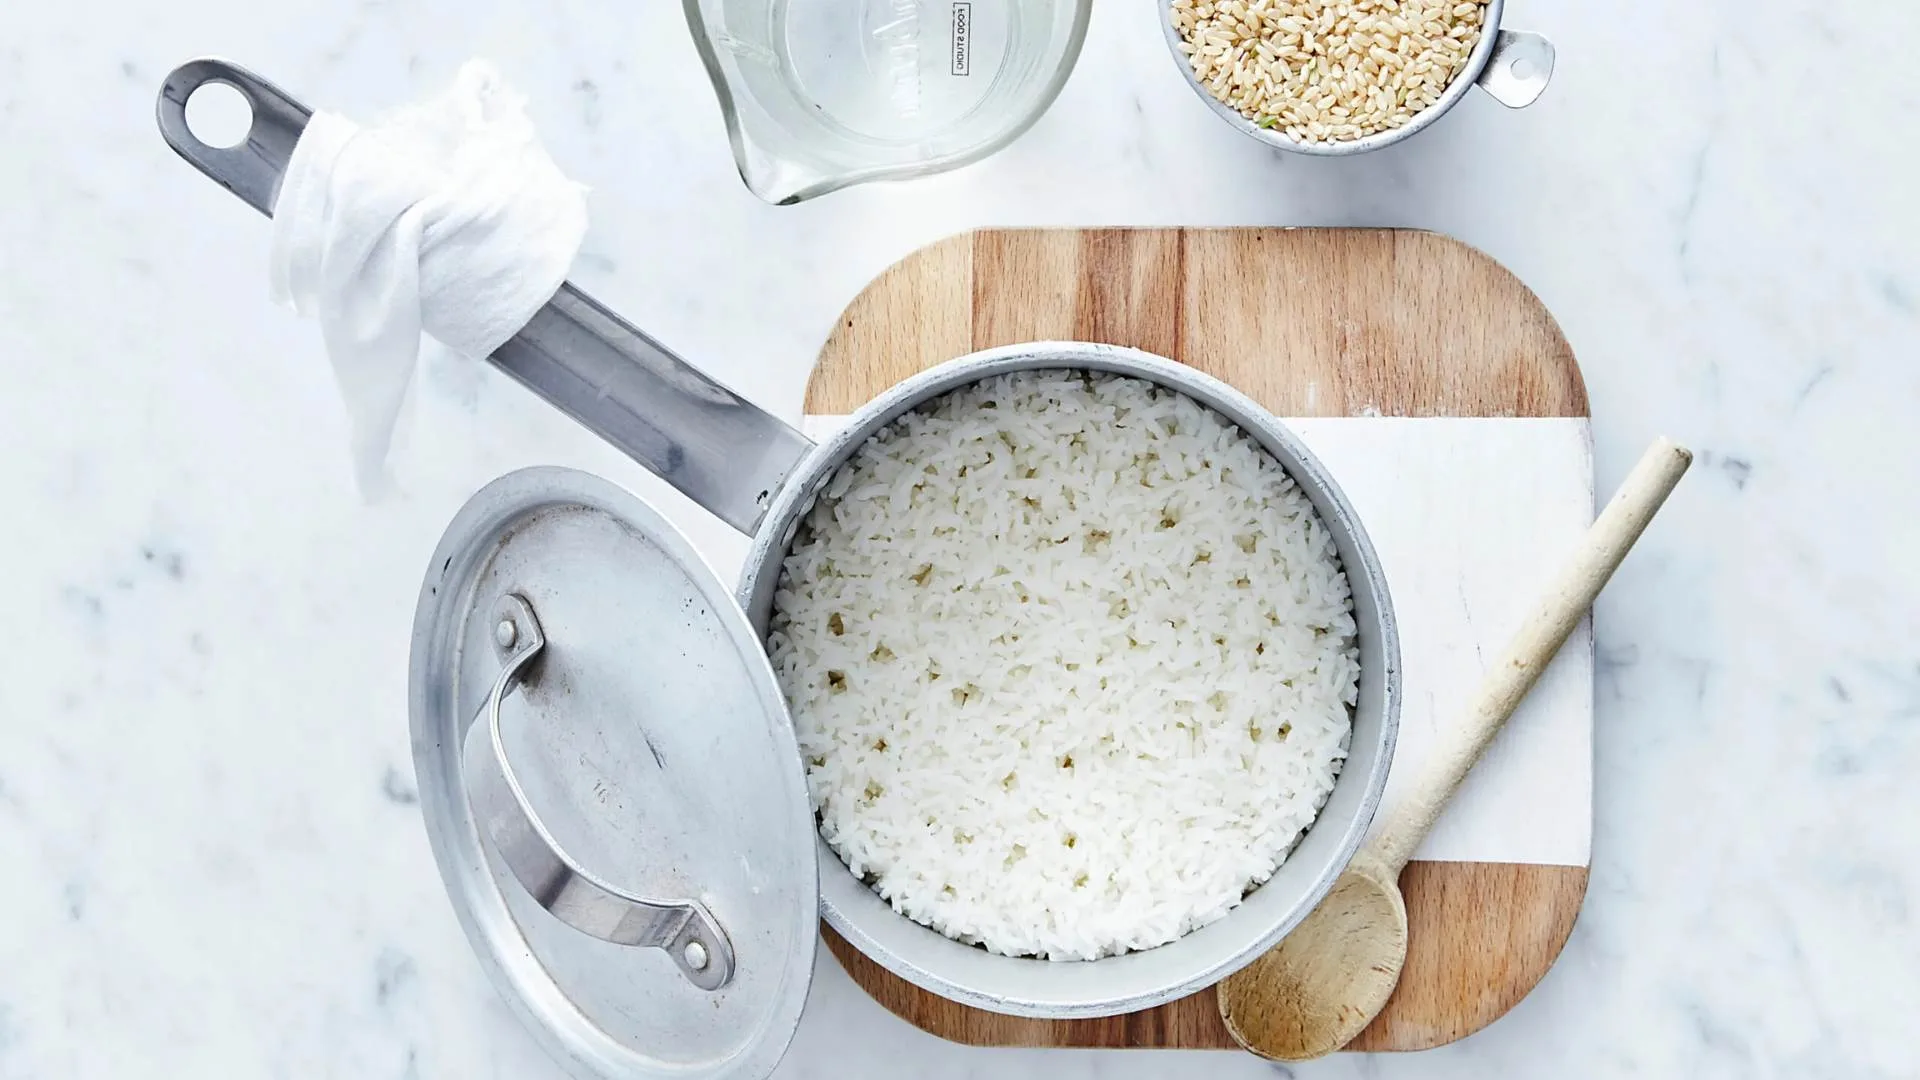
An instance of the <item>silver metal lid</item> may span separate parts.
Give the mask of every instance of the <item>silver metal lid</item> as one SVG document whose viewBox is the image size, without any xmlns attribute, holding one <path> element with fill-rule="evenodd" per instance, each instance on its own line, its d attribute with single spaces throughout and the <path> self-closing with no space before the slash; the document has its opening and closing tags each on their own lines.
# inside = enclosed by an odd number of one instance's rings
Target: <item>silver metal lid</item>
<svg viewBox="0 0 1920 1080">
<path fill-rule="evenodd" d="M 793 1036 L 809 986 L 818 936 L 815 834 L 792 724 L 761 642 L 729 591 L 678 531 L 643 501 L 610 483 L 570 469 L 536 468 L 504 476 L 477 493 L 454 519 L 434 556 L 416 611 L 409 682 L 413 749 L 424 817 L 441 874 L 467 936 L 496 987 L 539 1040 L 577 1075 L 593 1077 L 763 1077 L 774 1068 Z"/>
</svg>

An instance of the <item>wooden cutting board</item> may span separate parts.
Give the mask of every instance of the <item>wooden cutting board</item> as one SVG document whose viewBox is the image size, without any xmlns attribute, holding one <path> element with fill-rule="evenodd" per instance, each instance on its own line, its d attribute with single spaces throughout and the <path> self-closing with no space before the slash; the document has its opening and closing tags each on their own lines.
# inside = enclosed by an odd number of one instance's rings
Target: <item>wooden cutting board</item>
<svg viewBox="0 0 1920 1080">
<path fill-rule="evenodd" d="M 1564 336 L 1538 298 L 1488 256 L 1439 234 L 1385 230 L 987 230 L 955 237 L 914 253 L 878 277 L 846 309 L 823 349 L 804 401 L 808 415 L 846 415 L 909 375 L 974 350 L 1026 341 L 1071 339 L 1132 346 L 1184 362 L 1231 383 L 1280 416 L 1585 417 L 1589 410 L 1583 379 Z M 1413 939 L 1402 982 L 1385 1010 L 1349 1050 L 1421 1050 L 1463 1038 L 1499 1018 L 1535 986 L 1561 951 L 1586 893 L 1587 867 L 1457 862 L 1413 862 L 1402 877 Z M 1155 1009 L 1106 1019 L 1051 1021 L 1004 1016 L 950 1002 L 894 977 L 823 926 L 828 945 L 857 983 L 890 1010 L 934 1035 L 975 1045 L 1233 1049 L 1211 989 Z"/>
</svg>

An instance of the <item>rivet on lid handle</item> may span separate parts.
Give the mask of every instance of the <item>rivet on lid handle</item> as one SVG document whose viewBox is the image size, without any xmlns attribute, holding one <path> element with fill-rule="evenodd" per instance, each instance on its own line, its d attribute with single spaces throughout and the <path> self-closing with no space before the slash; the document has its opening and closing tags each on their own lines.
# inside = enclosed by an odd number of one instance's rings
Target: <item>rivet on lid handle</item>
<svg viewBox="0 0 1920 1080">
<path fill-rule="evenodd" d="M 565 852 L 532 809 L 508 759 L 501 731 L 502 699 L 527 678 L 527 667 L 542 653 L 547 641 L 531 606 L 524 597 L 508 593 L 494 605 L 494 644 L 504 663 L 475 722 L 469 726 L 462 749 L 467 798 L 484 836 L 516 881 L 540 906 L 572 929 L 617 945 L 664 949 L 691 983 L 710 992 L 726 985 L 733 975 L 734 957 L 726 933 L 699 900 L 660 900 L 630 895 L 597 878 Z"/>
</svg>

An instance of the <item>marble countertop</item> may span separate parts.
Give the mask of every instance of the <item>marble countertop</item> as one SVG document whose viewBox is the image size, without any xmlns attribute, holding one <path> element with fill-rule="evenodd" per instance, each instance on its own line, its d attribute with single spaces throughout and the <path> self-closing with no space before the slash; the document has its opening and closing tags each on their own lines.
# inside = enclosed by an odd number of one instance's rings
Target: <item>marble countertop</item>
<svg viewBox="0 0 1920 1080">
<path fill-rule="evenodd" d="M 739 539 L 502 378 L 430 350 L 394 501 L 370 508 L 354 493 L 339 403 L 314 329 L 266 302 L 264 222 L 177 161 L 155 135 L 151 107 L 161 74 L 186 57 L 215 52 L 352 115 L 438 88 L 468 55 L 492 57 L 529 96 L 553 154 L 593 189 L 594 224 L 576 278 L 605 301 L 769 408 L 794 417 L 812 354 L 843 303 L 880 269 L 925 241 L 984 224 L 1329 224 L 1421 226 L 1475 243 L 1512 268 L 1553 309 L 1586 369 L 1603 492 L 1660 431 L 1700 449 L 1699 466 L 1599 604 L 1594 871 L 1586 909 L 1557 968 L 1511 1015 L 1463 1043 L 1419 1055 L 1338 1058 L 1293 1070 L 1302 1077 L 1654 1076 L 1895 1078 L 1920 1074 L 1911 1016 L 1920 988 L 1920 424 L 1920 215 L 1912 195 L 1919 82 L 1882 47 L 1920 34 L 1920 7 L 1899 3 L 1512 0 L 1506 21 L 1553 38 L 1561 65 L 1544 100 L 1515 114 L 1477 96 L 1410 144 L 1350 161 L 1282 159 L 1210 118 L 1169 65 L 1149 4 L 1101 0 L 1083 59 L 1060 101 L 1030 134 L 985 164 L 941 177 L 772 209 L 741 188 L 677 4 L 569 0 L 116 3 L 0 4 L 0 557 L 8 602 L 0 658 L 0 1077 L 556 1077 L 492 993 L 448 911 L 417 814 L 403 701 L 407 639 L 421 567 L 455 508 L 488 478 L 532 462 L 587 467 L 655 497 L 722 567 L 745 552 Z M 1257 1077 L 1270 1068 L 1245 1055 L 965 1050 L 912 1030 L 857 992 L 826 953 L 784 1077 Z"/>
</svg>

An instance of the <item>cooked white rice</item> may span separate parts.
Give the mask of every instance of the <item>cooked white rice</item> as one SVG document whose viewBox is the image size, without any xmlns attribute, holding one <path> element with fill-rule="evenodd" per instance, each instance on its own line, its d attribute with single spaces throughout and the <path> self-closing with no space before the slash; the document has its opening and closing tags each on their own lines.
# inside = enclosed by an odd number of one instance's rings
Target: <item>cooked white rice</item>
<svg viewBox="0 0 1920 1080">
<path fill-rule="evenodd" d="M 1277 868 L 1328 797 L 1346 750 L 1358 671 L 1350 591 L 1327 528 L 1276 461 L 1229 421 L 1189 398 L 1136 379 L 1048 370 L 992 378 L 949 394 L 872 437 L 833 478 L 799 530 L 776 592 L 769 651 L 793 712 L 822 833 L 834 850 L 901 913 L 946 935 L 1002 953 L 1077 960 L 1155 947 L 1223 916 Z"/>
</svg>

